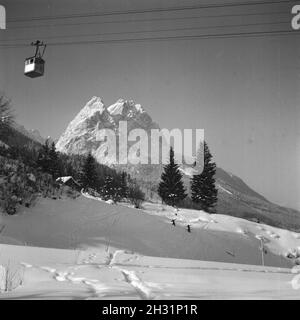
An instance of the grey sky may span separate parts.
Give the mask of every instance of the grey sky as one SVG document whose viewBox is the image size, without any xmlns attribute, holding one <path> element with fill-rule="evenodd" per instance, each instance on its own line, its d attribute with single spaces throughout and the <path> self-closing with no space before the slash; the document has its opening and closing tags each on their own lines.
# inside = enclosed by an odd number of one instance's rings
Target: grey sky
<svg viewBox="0 0 300 320">
<path fill-rule="evenodd" d="M 252 2 L 248 0 L 188 1 L 134 1 L 22 0 L 9 0 L 0 2 L 6 5 L 8 20 L 17 20 L 21 18 L 49 16 L 57 18 L 50 20 L 39 19 L 32 21 L 8 22 L 8 30 L 0 32 L 0 45 L 18 45 L 12 48 L 0 46 L 0 87 L 12 100 L 19 122 L 29 128 L 37 128 L 43 135 L 58 138 L 68 124 L 89 99 L 94 95 L 101 96 L 108 106 L 119 98 L 132 99 L 141 104 L 162 128 L 204 128 L 207 141 L 218 165 L 244 179 L 250 186 L 276 203 L 300 209 L 299 193 L 300 189 L 299 169 L 300 151 L 299 111 L 300 57 L 299 30 L 281 36 L 273 35 L 257 37 L 201 38 L 133 42 L 127 39 L 151 37 L 193 36 L 213 34 L 251 32 L 290 31 L 291 9 L 296 2 L 287 1 L 283 4 L 210 8 L 179 11 L 169 11 L 57 19 L 59 15 L 136 10 L 151 8 L 164 8 L 204 4 L 245 3 Z M 37 39 L 49 43 L 46 54 L 46 75 L 42 78 L 33 80 L 23 76 L 23 60 L 33 52 L 32 47 L 23 45 Z M 127 41 L 113 42 L 63 45 L 58 43 L 123 39 Z"/>
</svg>

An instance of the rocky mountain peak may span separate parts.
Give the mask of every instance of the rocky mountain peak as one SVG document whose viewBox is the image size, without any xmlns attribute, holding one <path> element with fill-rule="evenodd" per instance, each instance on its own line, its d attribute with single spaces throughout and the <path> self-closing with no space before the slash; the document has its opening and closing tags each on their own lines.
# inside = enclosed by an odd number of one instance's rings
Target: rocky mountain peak
<svg viewBox="0 0 300 320">
<path fill-rule="evenodd" d="M 94 96 L 81 110 L 69 124 L 66 130 L 57 142 L 56 146 L 58 151 L 70 154 L 87 154 L 88 152 L 92 152 L 99 162 L 104 162 L 97 151 L 101 149 L 101 145 L 103 142 L 97 140 L 97 133 L 102 129 L 110 129 L 118 133 L 119 123 L 121 121 L 127 121 L 127 125 L 128 131 L 138 128 L 141 128 L 148 132 L 153 128 L 158 129 L 159 127 L 142 107 L 140 104 L 136 104 L 133 100 L 118 99 L 116 103 L 106 107 L 103 101 L 100 97 Z"/>
</svg>

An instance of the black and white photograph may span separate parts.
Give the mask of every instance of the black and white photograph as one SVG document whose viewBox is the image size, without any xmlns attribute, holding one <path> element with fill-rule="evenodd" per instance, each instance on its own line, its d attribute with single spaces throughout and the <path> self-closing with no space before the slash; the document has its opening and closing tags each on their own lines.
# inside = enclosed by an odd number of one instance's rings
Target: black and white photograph
<svg viewBox="0 0 300 320">
<path fill-rule="evenodd" d="M 300 300 L 300 1 L 285 0 L 0 0 L 0 302 L 6 300 L 98 300 L 98 319 L 128 319 L 144 315 L 199 316 L 198 300 Z M 156 306 L 139 309 L 133 301 L 156 300 Z"/>
</svg>

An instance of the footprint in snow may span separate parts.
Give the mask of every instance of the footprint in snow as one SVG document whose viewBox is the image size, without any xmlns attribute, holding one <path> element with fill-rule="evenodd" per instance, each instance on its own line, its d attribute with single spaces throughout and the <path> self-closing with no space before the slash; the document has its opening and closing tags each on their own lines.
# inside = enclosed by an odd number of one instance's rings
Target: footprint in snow
<svg viewBox="0 0 300 320">
<path fill-rule="evenodd" d="M 24 262 L 19 263 L 26 268 L 29 268 L 34 267 L 32 265 Z"/>
<path fill-rule="evenodd" d="M 55 273 L 56 271 L 56 269 L 48 267 L 41 267 L 39 268 L 50 273 Z"/>
<path fill-rule="evenodd" d="M 93 262 L 97 255 L 96 253 L 91 253 L 93 254 L 89 254 L 89 256 L 81 262 L 84 264 L 88 264 Z"/>
<path fill-rule="evenodd" d="M 108 287 L 102 284 L 97 281 L 97 283 L 96 283 L 92 280 L 87 280 L 89 279 L 83 281 L 83 283 L 87 285 L 92 288 L 92 289 L 97 296 L 103 296 L 105 295 L 105 291 L 109 288 Z"/>
<path fill-rule="evenodd" d="M 67 278 L 69 274 L 68 272 L 58 272 L 54 277 L 57 281 L 62 282 L 69 280 Z"/>
<path fill-rule="evenodd" d="M 87 280 L 83 277 L 68 277 L 68 280 L 74 283 L 80 282 L 84 282 L 82 281 Z"/>
<path fill-rule="evenodd" d="M 267 230 L 266 233 L 271 237 L 276 239 L 280 238 L 280 236 L 274 232 L 270 230 Z"/>
<path fill-rule="evenodd" d="M 258 225 L 257 228 L 261 230 L 261 231 L 265 231 L 267 230 L 263 227 Z"/>
<path fill-rule="evenodd" d="M 281 237 L 279 235 L 274 233 L 270 233 L 269 235 L 271 235 L 269 236 L 275 239 L 279 239 Z"/>
</svg>

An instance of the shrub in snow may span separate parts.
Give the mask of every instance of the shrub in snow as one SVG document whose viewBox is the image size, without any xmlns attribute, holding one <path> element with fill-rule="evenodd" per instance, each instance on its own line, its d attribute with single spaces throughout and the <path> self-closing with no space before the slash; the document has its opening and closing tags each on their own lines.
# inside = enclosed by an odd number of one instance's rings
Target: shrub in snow
<svg viewBox="0 0 300 320">
<path fill-rule="evenodd" d="M 8 292 L 13 290 L 22 284 L 23 278 L 23 274 L 21 269 L 19 268 L 13 268 L 9 263 L 5 266 L 0 265 L 0 292 Z"/>
<path fill-rule="evenodd" d="M 135 208 L 141 208 L 141 206 L 145 199 L 145 195 L 141 190 L 137 184 L 132 182 L 130 185 L 129 184 L 127 196 L 130 202 L 131 203 L 133 204 Z"/>
<path fill-rule="evenodd" d="M 0 292 L 3 291 L 5 291 L 5 282 L 6 272 L 5 268 L 1 265 L 0 266 Z"/>
<path fill-rule="evenodd" d="M 300 260 L 300 247 L 296 248 L 290 249 L 286 255 L 287 258 L 292 259 L 297 259 L 299 258 Z"/>
<path fill-rule="evenodd" d="M 105 181 L 103 186 L 101 189 L 101 194 L 103 198 L 105 201 L 110 200 L 111 200 L 114 198 L 114 194 L 116 193 L 114 180 L 113 177 L 109 176 L 108 175 L 105 179 Z"/>
<path fill-rule="evenodd" d="M 64 187 L 64 191 L 67 196 L 72 199 L 75 199 L 80 196 L 80 193 L 77 191 L 69 187 L 65 186 Z"/>
<path fill-rule="evenodd" d="M 57 196 L 59 186 L 55 184 L 52 177 L 49 174 L 41 172 L 33 168 L 26 165 L 19 160 L 10 159 L 0 155 L 0 175 L 1 179 L 0 188 L 0 204 L 2 211 L 10 215 L 12 215 L 16 213 L 20 205 L 25 205 L 26 207 L 30 207 L 36 199 L 37 195 L 40 193 L 45 197 L 50 197 Z"/>
</svg>

